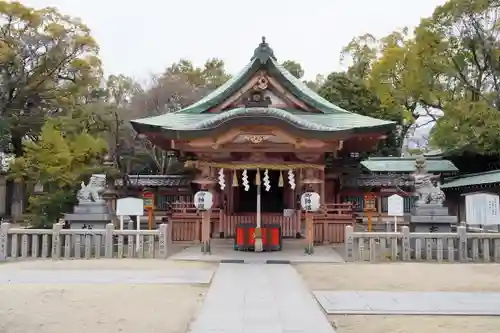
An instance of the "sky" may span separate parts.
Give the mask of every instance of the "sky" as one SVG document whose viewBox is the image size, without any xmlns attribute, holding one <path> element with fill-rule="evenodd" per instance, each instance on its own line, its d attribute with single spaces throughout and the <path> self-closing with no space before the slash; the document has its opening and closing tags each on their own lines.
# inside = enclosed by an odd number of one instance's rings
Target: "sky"
<svg viewBox="0 0 500 333">
<path fill-rule="evenodd" d="M 279 61 L 294 60 L 302 64 L 307 79 L 314 79 L 317 73 L 324 74 L 345 68 L 346 64 L 340 64 L 340 51 L 353 37 L 369 33 L 381 38 L 394 30 L 405 26 L 412 27 L 418 24 L 421 18 L 431 15 L 436 6 L 443 4 L 446 0 L 301 0 L 258 0 L 246 1 L 212 0 L 139 0 L 20 0 L 23 4 L 37 8 L 49 6 L 56 7 L 63 13 L 80 18 L 89 26 L 101 49 L 100 53 L 106 74 L 122 73 L 138 80 L 146 79 L 150 74 L 161 72 L 172 63 L 184 57 L 201 66 L 207 58 L 216 57 L 223 59 L 229 72 L 234 73 L 245 66 L 262 37 L 266 37 Z"/>
</svg>

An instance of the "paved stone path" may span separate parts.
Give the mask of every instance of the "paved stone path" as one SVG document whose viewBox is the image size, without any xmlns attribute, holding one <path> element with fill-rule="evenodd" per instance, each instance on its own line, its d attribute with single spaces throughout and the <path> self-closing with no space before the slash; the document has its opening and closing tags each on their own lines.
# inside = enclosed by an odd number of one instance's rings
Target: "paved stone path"
<svg viewBox="0 0 500 333">
<path fill-rule="evenodd" d="M 500 293 L 490 292 L 396 292 L 374 291 L 317 291 L 313 294 L 324 309 L 327 314 L 374 314 L 439 315 L 469 315 L 500 316 Z"/>
<path fill-rule="evenodd" d="M 221 264 L 214 277 L 198 317 L 190 326 L 189 333 L 329 333 L 335 332 L 317 303 L 307 289 L 298 273 L 290 265 L 238 264 Z"/>
<path fill-rule="evenodd" d="M 283 251 L 269 252 L 264 254 L 253 252 L 235 251 L 232 246 L 228 247 L 218 246 L 213 248 L 211 255 L 204 255 L 200 250 L 200 246 L 191 246 L 171 256 L 170 260 L 193 261 L 220 262 L 228 261 L 250 263 L 285 262 L 293 264 L 304 263 L 341 263 L 345 262 L 341 255 L 330 246 L 321 246 L 315 247 L 315 251 L 314 255 L 308 255 L 304 253 L 304 246 L 295 244 L 285 244 Z"/>
<path fill-rule="evenodd" d="M 3 271 L 0 275 L 0 284 L 20 284 L 25 283 L 48 284 L 71 284 L 75 283 L 84 284 L 104 284 L 109 283 L 113 284 L 117 283 L 138 284 L 209 284 L 213 274 L 212 270 L 192 268 L 184 269 L 152 270 L 59 270 L 36 270 L 28 269 Z"/>
</svg>

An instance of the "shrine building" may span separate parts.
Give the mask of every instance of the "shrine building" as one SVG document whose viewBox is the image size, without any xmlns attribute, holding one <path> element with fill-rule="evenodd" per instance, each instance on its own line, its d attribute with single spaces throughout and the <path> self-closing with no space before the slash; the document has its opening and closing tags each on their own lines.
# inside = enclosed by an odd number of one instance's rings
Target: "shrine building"
<svg viewBox="0 0 500 333">
<path fill-rule="evenodd" d="M 320 195 L 321 209 L 313 214 L 314 236 L 315 242 L 342 243 L 345 226 L 354 223 L 353 202 L 342 199 L 341 176 L 347 160 L 355 154 L 374 150 L 380 140 L 396 128 L 394 122 L 363 116 L 343 109 L 325 100 L 281 66 L 264 37 L 244 68 L 223 85 L 197 102 L 179 111 L 132 121 L 133 129 L 157 146 L 176 153 L 179 159 L 199 171 L 191 184 L 185 184 L 185 188 L 205 189 L 213 193 L 214 205 L 210 212 L 209 226 L 201 226 L 200 215 L 192 204 L 192 194 L 187 190 L 183 200 L 173 203 L 171 223 L 174 240 L 203 241 L 207 238 L 233 238 L 238 224 L 255 223 L 279 225 L 283 237 L 298 238 L 304 236 L 304 214 L 300 206 L 300 195 L 307 191 L 314 191 Z M 327 159 L 332 167 L 325 173 Z"/>
</svg>

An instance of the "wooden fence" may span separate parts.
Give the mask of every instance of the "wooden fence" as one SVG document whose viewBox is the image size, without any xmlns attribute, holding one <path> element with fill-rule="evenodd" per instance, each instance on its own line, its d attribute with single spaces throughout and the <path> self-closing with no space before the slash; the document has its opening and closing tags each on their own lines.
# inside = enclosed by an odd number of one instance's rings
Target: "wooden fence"
<svg viewBox="0 0 500 333">
<path fill-rule="evenodd" d="M 375 262 L 391 260 L 396 261 L 406 261 L 417 260 L 444 262 L 500 262 L 500 233 L 486 232 L 467 232 L 466 226 L 458 226 L 456 232 L 444 233 L 410 233 L 408 226 L 401 227 L 401 232 L 354 232 L 353 226 L 346 226 L 345 231 L 345 253 L 346 261 L 366 261 Z"/>
<path fill-rule="evenodd" d="M 2 223 L 0 227 L 0 262 L 18 258 L 22 259 L 35 258 L 69 259 L 114 258 L 167 258 L 167 249 L 170 237 L 167 231 L 168 226 L 164 223 L 156 230 L 115 230 L 113 224 L 108 224 L 105 229 L 62 229 L 62 224 L 54 224 L 52 229 L 25 229 L 11 228 L 10 223 Z"/>
</svg>

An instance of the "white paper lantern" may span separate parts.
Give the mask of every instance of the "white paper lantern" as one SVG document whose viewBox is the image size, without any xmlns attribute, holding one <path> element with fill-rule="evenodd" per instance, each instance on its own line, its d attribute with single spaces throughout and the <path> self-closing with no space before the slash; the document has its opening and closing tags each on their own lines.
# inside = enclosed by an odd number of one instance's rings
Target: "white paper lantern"
<svg viewBox="0 0 500 333">
<path fill-rule="evenodd" d="M 304 210 L 309 212 L 313 212 L 317 211 L 320 207 L 320 196 L 318 193 L 314 192 L 306 192 L 302 194 L 301 199 L 301 206 Z"/>
<path fill-rule="evenodd" d="M 213 205 L 213 195 L 211 192 L 207 191 L 198 191 L 194 196 L 194 204 L 197 209 L 203 211 L 211 209 Z"/>
</svg>

